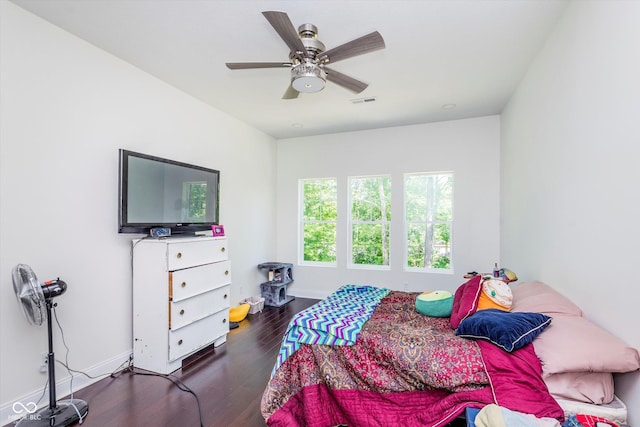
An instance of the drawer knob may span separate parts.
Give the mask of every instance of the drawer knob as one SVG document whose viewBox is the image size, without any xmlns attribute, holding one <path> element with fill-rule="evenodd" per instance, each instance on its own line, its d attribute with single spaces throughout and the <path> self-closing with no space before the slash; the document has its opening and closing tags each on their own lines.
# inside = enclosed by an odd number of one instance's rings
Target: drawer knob
<svg viewBox="0 0 640 427">
<path fill-rule="evenodd" d="M 181 338 L 178 342 L 178 345 L 182 345 L 183 341 Z"/>
<path fill-rule="evenodd" d="M 226 294 L 225 293 L 223 298 L 226 299 L 227 299 L 228 295 Z"/>
<path fill-rule="evenodd" d="M 185 312 L 184 309 L 181 309 L 180 311 L 180 315 L 184 315 Z"/>
<path fill-rule="evenodd" d="M 229 275 L 229 271 L 227 269 L 224 274 L 226 275 L 224 276 L 228 276 Z"/>
<path fill-rule="evenodd" d="M 182 288 L 185 288 L 186 286 L 186 282 L 182 282 L 181 285 Z"/>
<path fill-rule="evenodd" d="M 225 323 L 227 322 L 227 320 L 225 317 L 222 322 Z"/>
<path fill-rule="evenodd" d="M 221 252 L 225 252 L 226 248 L 225 250 L 225 247 L 222 247 L 221 250 Z"/>
<path fill-rule="evenodd" d="M 182 256 L 182 253 L 180 252 L 179 251 L 176 255 L 176 256 L 179 260 Z"/>
</svg>

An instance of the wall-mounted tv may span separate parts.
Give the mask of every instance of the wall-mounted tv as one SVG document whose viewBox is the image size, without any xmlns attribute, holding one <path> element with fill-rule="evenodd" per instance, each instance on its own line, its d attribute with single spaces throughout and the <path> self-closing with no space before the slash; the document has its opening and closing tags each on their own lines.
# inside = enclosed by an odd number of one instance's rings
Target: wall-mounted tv
<svg viewBox="0 0 640 427">
<path fill-rule="evenodd" d="M 119 233 L 137 233 L 148 234 L 151 228 L 171 228 L 171 234 L 188 234 L 211 229 L 211 225 L 218 224 L 219 218 L 219 193 L 220 171 L 136 152 L 119 149 Z"/>
</svg>

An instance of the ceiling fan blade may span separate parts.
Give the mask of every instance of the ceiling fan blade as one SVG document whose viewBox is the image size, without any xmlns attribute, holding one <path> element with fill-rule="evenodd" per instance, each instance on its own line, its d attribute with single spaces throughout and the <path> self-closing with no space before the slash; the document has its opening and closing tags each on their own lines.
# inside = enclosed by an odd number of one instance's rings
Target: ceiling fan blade
<svg viewBox="0 0 640 427">
<path fill-rule="evenodd" d="M 327 80 L 337 84 L 346 88 L 356 93 L 360 93 L 361 92 L 368 87 L 368 84 L 346 75 L 329 68 L 323 67 L 327 74 Z"/>
<path fill-rule="evenodd" d="M 275 11 L 267 11 L 262 12 L 265 17 L 280 36 L 285 42 L 292 52 L 296 52 L 302 57 L 307 57 L 307 52 L 294 26 L 286 13 Z"/>
<path fill-rule="evenodd" d="M 268 68 L 290 68 L 292 65 L 292 63 L 272 62 L 249 62 L 233 63 L 229 62 L 225 64 L 228 68 L 233 70 L 240 69 L 245 69 Z"/>
<path fill-rule="evenodd" d="M 318 59 L 322 62 L 334 63 L 338 61 L 385 48 L 385 43 L 379 32 L 376 31 L 336 47 L 323 52 L 318 55 Z"/>
<path fill-rule="evenodd" d="M 287 89 L 282 98 L 283 99 L 294 99 L 298 97 L 299 93 L 298 91 L 294 89 L 292 85 L 289 85 L 288 89 Z"/>
</svg>

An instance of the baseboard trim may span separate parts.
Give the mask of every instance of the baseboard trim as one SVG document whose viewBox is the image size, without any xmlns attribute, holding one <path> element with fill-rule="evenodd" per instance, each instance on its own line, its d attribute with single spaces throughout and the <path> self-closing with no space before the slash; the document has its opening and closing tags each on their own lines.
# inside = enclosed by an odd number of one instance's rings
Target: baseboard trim
<svg viewBox="0 0 640 427">
<path fill-rule="evenodd" d="M 128 361 L 130 356 L 133 352 L 132 349 L 104 361 L 87 369 L 83 369 L 84 372 L 93 377 L 99 378 L 89 378 L 81 374 L 73 374 L 73 383 L 71 374 L 60 380 L 56 381 L 56 398 L 60 400 L 68 398 L 71 392 L 71 384 L 73 384 L 73 391 L 74 393 L 100 380 L 122 366 L 125 367 L 124 363 Z M 30 403 L 35 402 L 43 396 L 38 408 L 49 406 L 49 397 L 48 392 L 43 393 L 43 387 L 47 380 L 43 377 L 43 386 L 32 392 L 17 398 L 13 401 L 7 403 L 3 403 L 0 407 L 0 425 L 6 425 L 11 424 L 18 419 L 18 415 L 13 408 L 15 403 L 22 403 L 21 407 Z M 62 371 L 67 371 L 63 366 Z M 91 402 L 88 402 L 90 408 Z M 73 365 L 71 368 L 76 369 Z"/>
<path fill-rule="evenodd" d="M 305 290 L 299 291 L 301 290 L 296 290 L 296 292 L 293 296 L 302 298 L 315 299 L 321 300 L 326 298 L 332 292 L 321 291 Z"/>
</svg>

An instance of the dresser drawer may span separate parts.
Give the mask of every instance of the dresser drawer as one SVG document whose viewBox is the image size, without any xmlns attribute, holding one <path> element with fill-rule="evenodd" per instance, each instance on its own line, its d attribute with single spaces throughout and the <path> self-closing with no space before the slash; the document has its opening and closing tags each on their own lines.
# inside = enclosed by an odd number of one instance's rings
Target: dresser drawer
<svg viewBox="0 0 640 427">
<path fill-rule="evenodd" d="M 218 338 L 224 335 L 228 332 L 228 310 L 224 310 L 205 318 L 197 321 L 175 331 L 168 331 L 169 337 L 169 361 L 173 361 L 199 349 L 211 344 Z M 204 341 L 203 337 L 211 337 Z"/>
<path fill-rule="evenodd" d="M 169 302 L 169 329 L 176 330 L 203 318 L 209 316 L 222 310 L 228 310 L 230 295 L 229 293 L 230 287 L 227 285 L 199 295 L 176 302 Z"/>
<path fill-rule="evenodd" d="M 220 261 L 228 260 L 227 243 L 227 239 L 206 239 L 201 241 L 189 239 L 189 241 L 179 242 L 181 241 L 172 241 L 167 246 L 167 270 L 172 271 Z"/>
<path fill-rule="evenodd" d="M 169 272 L 169 299 L 176 302 L 231 283 L 231 272 L 230 261 L 226 261 L 204 265 L 188 269 Z"/>
</svg>

